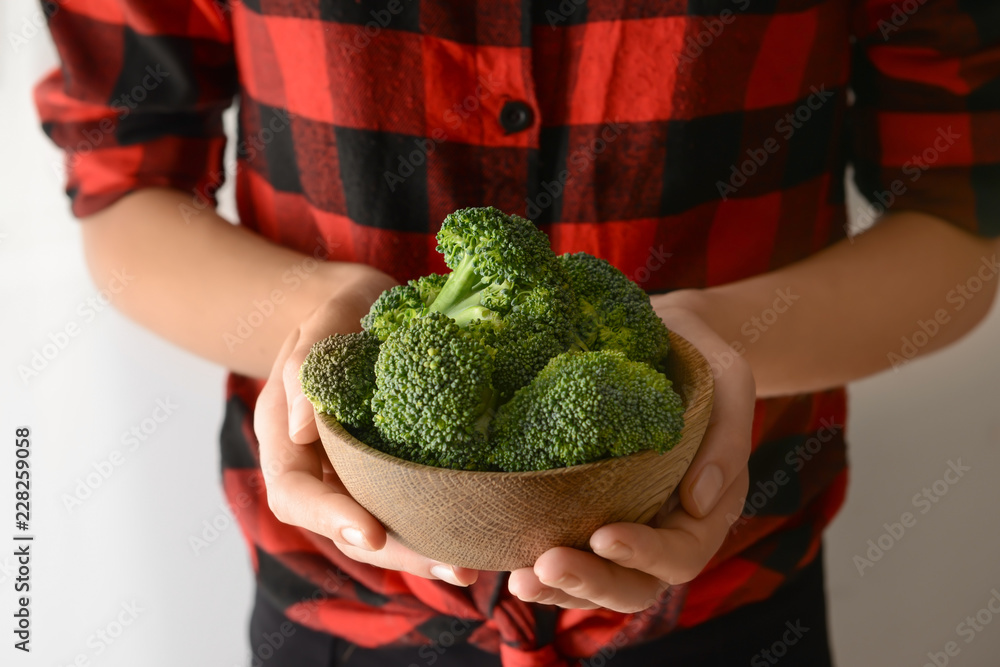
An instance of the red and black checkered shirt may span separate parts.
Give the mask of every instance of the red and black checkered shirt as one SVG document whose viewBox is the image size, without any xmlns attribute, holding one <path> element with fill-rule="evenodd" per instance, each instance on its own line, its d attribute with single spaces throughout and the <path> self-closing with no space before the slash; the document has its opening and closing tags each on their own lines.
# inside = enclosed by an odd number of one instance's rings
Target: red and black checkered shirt
<svg viewBox="0 0 1000 667">
<path fill-rule="evenodd" d="M 586 251 L 608 259 L 651 292 L 717 285 L 786 266 L 844 238 L 845 230 L 844 172 L 851 163 L 861 192 L 880 208 L 925 210 L 979 235 L 1000 235 L 1000 4 L 987 0 L 673 0 L 450 1 L 446 0 L 72 0 L 46 7 L 63 64 L 37 87 L 37 103 L 48 134 L 68 152 L 68 188 L 76 215 L 89 215 L 139 187 L 169 186 L 193 193 L 190 215 L 197 215 L 225 177 L 235 177 L 240 224 L 308 255 L 372 264 L 402 280 L 444 269 L 433 238 L 439 223 L 453 209 L 486 204 L 529 216 L 548 233 L 557 252 Z M 232 374 L 222 441 L 224 489 L 244 531 L 261 588 L 291 618 L 365 646 L 431 643 L 448 634 L 502 655 L 506 665 L 554 664 L 693 625 L 767 596 L 816 556 L 823 531 L 842 503 L 847 480 L 843 389 L 758 401 L 753 432 L 751 496 L 722 550 L 693 583 L 672 589 L 651 612 L 555 611 L 511 598 L 502 573 L 486 573 L 469 590 L 357 563 L 345 557 L 326 538 L 278 522 L 268 509 L 250 417 L 261 383 Z M 221 115 L 239 96 L 238 159 L 224 165 Z M 760 332 L 748 325 L 737 343 L 750 346 Z"/>
</svg>

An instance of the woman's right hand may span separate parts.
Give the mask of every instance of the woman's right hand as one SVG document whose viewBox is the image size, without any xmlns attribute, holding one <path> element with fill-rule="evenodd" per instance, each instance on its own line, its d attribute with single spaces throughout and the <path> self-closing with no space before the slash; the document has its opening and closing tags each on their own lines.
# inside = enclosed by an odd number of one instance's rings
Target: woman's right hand
<svg viewBox="0 0 1000 667">
<path fill-rule="evenodd" d="M 269 507 L 280 521 L 306 529 L 331 539 L 342 552 L 352 559 L 386 569 L 403 571 L 430 579 L 439 579 L 455 585 L 466 586 L 476 581 L 479 572 L 431 560 L 405 547 L 387 533 L 378 521 L 351 497 L 333 470 L 320 444 L 312 405 L 302 393 L 298 376 L 299 368 L 314 343 L 334 333 L 347 333 L 360 330 L 359 321 L 379 294 L 396 283 L 391 277 L 366 265 L 329 265 L 334 287 L 328 300 L 321 305 L 286 338 L 256 404 L 254 426 L 259 443 L 260 460 Z"/>
</svg>

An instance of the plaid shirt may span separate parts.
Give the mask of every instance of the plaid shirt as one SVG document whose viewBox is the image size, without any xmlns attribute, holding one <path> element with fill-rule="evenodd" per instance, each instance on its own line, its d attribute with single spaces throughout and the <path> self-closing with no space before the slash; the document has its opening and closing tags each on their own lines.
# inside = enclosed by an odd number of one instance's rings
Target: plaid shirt
<svg viewBox="0 0 1000 667">
<path fill-rule="evenodd" d="M 76 215 L 89 215 L 138 187 L 169 186 L 193 193 L 185 216 L 198 216 L 224 178 L 235 177 L 240 223 L 273 241 L 317 257 L 372 264 L 402 280 L 445 268 L 434 248 L 437 225 L 454 208 L 487 204 L 529 216 L 548 233 L 557 252 L 583 250 L 608 259 L 651 292 L 723 284 L 784 266 L 845 238 L 844 169 L 851 162 L 861 191 L 879 208 L 925 210 L 979 235 L 1000 235 L 1000 5 L 983 0 L 744 0 L 469 2 L 438 0 L 171 0 L 78 0 L 49 6 L 50 24 L 63 64 L 39 84 L 36 95 L 45 130 L 68 154 L 68 189 Z M 465 641 L 502 655 L 505 665 L 560 664 L 695 624 L 767 596 L 816 556 L 824 529 L 842 503 L 847 480 L 843 389 L 758 401 L 754 425 L 750 496 L 721 551 L 693 583 L 672 588 L 648 613 L 562 610 L 520 602 L 507 592 L 505 574 L 486 573 L 468 590 L 347 560 L 326 538 L 278 522 L 268 509 L 250 417 L 261 383 L 232 374 L 222 438 L 224 488 L 242 527 L 261 588 L 291 618 L 365 646 Z M 237 162 L 224 165 L 221 113 L 239 95 Z M 735 344 L 750 346 L 764 330 L 748 322 Z"/>
</svg>

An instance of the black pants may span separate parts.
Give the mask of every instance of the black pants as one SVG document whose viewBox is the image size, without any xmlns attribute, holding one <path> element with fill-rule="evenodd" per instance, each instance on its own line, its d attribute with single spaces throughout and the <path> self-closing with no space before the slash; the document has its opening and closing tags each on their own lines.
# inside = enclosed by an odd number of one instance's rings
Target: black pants
<svg viewBox="0 0 1000 667">
<path fill-rule="evenodd" d="M 762 667 L 779 664 L 783 667 L 832 667 L 828 640 L 822 555 L 768 600 L 744 606 L 731 613 L 686 630 L 678 631 L 651 642 L 617 651 L 613 656 L 597 656 L 582 662 L 587 667 L 646 667 L 656 665 L 675 667 Z M 500 667 L 499 658 L 466 644 L 456 644 L 447 648 L 363 649 L 339 638 L 293 623 L 258 594 L 251 619 L 250 634 L 253 667 L 431 667 Z M 295 632 L 281 631 L 282 623 L 290 623 Z"/>
</svg>

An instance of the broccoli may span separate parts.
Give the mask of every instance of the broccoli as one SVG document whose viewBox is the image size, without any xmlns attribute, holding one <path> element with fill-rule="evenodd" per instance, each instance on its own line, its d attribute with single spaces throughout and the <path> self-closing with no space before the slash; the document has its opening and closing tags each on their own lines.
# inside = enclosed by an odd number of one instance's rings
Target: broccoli
<svg viewBox="0 0 1000 667">
<path fill-rule="evenodd" d="M 364 330 L 371 332 L 383 342 L 391 332 L 414 317 L 418 317 L 427 314 L 427 305 L 434 300 L 445 282 L 446 276 L 431 274 L 402 285 L 398 285 L 384 292 L 373 304 L 369 312 L 362 318 L 361 323 Z"/>
<path fill-rule="evenodd" d="M 315 343 L 307 355 L 299 373 L 303 393 L 318 411 L 332 415 L 355 437 L 367 441 L 372 438 L 373 420 L 371 401 L 376 387 L 375 366 L 379 353 L 379 341 L 374 335 L 365 332 L 342 335 L 336 334 Z"/>
<path fill-rule="evenodd" d="M 516 215 L 508 216 L 493 207 L 463 209 L 447 216 L 438 234 L 438 247 L 451 271 L 437 296 L 429 305 L 429 311 L 444 313 L 496 351 L 494 384 L 502 400 L 509 398 L 515 390 L 528 383 L 551 358 L 565 350 L 573 341 L 576 316 L 576 301 L 558 258 L 551 249 L 548 238 L 529 221 Z"/>
<path fill-rule="evenodd" d="M 632 360 L 648 363 L 661 370 L 669 348 L 668 330 L 654 310 L 646 293 L 619 270 L 607 261 L 582 252 L 562 255 L 559 259 L 578 299 L 579 316 L 577 333 L 579 340 L 575 347 L 585 350 L 618 350 Z"/>
<path fill-rule="evenodd" d="M 494 366 L 492 352 L 474 336 L 443 314 L 433 312 L 424 317 L 414 318 L 392 332 L 382 344 L 375 367 L 376 388 L 371 402 L 375 424 L 384 442 L 383 450 L 399 457 L 430 465 L 470 469 L 482 467 L 490 420 L 495 410 L 496 395 L 492 385 Z"/>
<path fill-rule="evenodd" d="M 440 293 L 431 305 L 431 309 L 448 315 L 461 325 L 475 319 L 486 319 L 492 315 L 506 313 L 536 286 L 550 286 L 557 261 L 546 236 L 529 221 L 516 215 L 508 216 L 493 207 L 464 209 L 446 216 L 437 236 L 438 248 L 452 272 Z"/>
<path fill-rule="evenodd" d="M 409 284 L 416 289 L 421 302 L 426 305 L 430 305 L 435 300 L 448 279 L 448 275 L 430 274 L 408 282 Z"/>
<path fill-rule="evenodd" d="M 366 333 L 332 338 L 318 345 L 302 369 L 303 388 L 318 408 L 332 413 L 361 440 L 392 455 L 429 465 L 474 470 L 531 470 L 573 465 L 648 449 L 664 452 L 680 439 L 683 405 L 661 370 L 669 347 L 668 332 L 642 289 L 607 262 L 584 253 L 555 256 L 547 237 L 528 220 L 490 208 L 465 208 L 446 217 L 438 234 L 438 247 L 451 273 L 422 277 L 384 292 L 361 322 Z"/>
<path fill-rule="evenodd" d="M 683 424 L 683 406 L 669 379 L 646 364 L 629 360 L 623 353 L 613 350 L 587 352 L 567 352 L 552 359 L 530 384 L 516 392 L 511 400 L 499 408 L 491 426 L 491 462 L 503 471 L 524 471 L 576 465 L 614 456 L 622 456 L 649 449 L 665 452 L 678 442 Z"/>
</svg>

